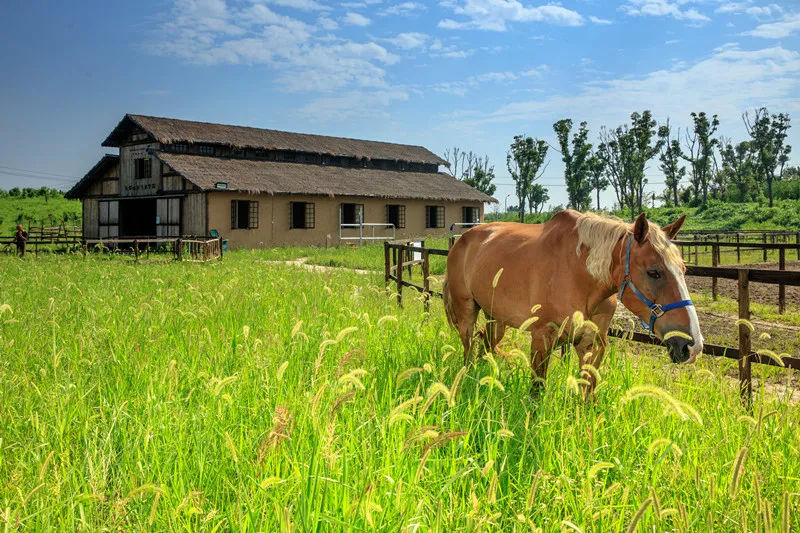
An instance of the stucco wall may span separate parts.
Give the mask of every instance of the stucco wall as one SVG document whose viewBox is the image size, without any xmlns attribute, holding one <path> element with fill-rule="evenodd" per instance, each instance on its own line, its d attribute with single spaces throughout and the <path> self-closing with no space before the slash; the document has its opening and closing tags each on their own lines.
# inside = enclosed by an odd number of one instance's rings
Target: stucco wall
<svg viewBox="0 0 800 533">
<path fill-rule="evenodd" d="M 337 246 L 339 242 L 339 208 L 342 203 L 364 204 L 364 223 L 386 223 L 386 204 L 406 205 L 406 228 L 396 230 L 396 238 L 403 238 L 448 235 L 451 223 L 462 222 L 462 206 L 478 207 L 483 221 L 483 206 L 481 202 L 452 202 L 362 198 L 352 197 L 342 198 L 291 196 L 250 195 L 231 192 L 209 192 L 208 197 L 208 228 L 217 230 L 228 242 L 229 248 L 253 248 L 289 245 Z M 231 229 L 231 200 L 258 201 L 259 229 Z M 315 206 L 315 227 L 311 229 L 289 229 L 289 203 L 294 202 L 313 202 Z M 428 204 L 445 206 L 445 222 L 443 228 L 425 228 L 425 208 Z M 391 235 L 391 230 L 376 228 L 376 236 Z M 349 230 L 349 236 L 358 236 L 358 229 Z"/>
</svg>

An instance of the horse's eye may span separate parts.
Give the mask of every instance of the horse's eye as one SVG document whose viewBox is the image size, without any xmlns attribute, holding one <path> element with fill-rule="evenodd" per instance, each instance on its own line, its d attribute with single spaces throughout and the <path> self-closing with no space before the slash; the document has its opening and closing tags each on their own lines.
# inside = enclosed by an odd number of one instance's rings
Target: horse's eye
<svg viewBox="0 0 800 533">
<path fill-rule="evenodd" d="M 655 270 L 648 270 L 647 273 L 649 277 L 656 280 L 661 278 L 661 276 L 659 272 Z"/>
</svg>

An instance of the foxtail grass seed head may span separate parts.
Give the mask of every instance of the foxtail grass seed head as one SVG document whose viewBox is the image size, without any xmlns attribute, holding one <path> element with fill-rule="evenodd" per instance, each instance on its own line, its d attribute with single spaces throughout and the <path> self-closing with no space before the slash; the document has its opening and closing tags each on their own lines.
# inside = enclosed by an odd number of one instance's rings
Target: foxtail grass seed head
<svg viewBox="0 0 800 533">
<path fill-rule="evenodd" d="M 674 330 L 666 333 L 663 337 L 663 341 L 665 342 L 670 339 L 675 338 L 680 338 L 691 341 L 692 340 L 692 336 L 680 331 Z"/>
<path fill-rule="evenodd" d="M 746 327 L 752 334 L 755 330 L 755 329 L 753 325 L 749 320 L 742 318 L 735 320 L 735 324 L 737 327 L 742 326 Z"/>
<path fill-rule="evenodd" d="M 745 469 L 745 464 L 748 451 L 748 447 L 743 446 L 737 454 L 732 471 L 729 486 L 729 496 L 733 499 L 735 499 L 738 493 L 741 478 Z"/>
<path fill-rule="evenodd" d="M 626 530 L 627 533 L 636 533 L 638 524 L 640 522 L 645 513 L 652 503 L 652 498 L 647 498 L 640 506 L 636 513 L 634 515 Z"/>
<path fill-rule="evenodd" d="M 492 284 L 493 289 L 496 288 L 503 273 L 504 269 L 500 268 L 495 275 L 493 279 Z"/>
<path fill-rule="evenodd" d="M 587 479 L 591 480 L 595 479 L 600 472 L 610 469 L 615 467 L 614 463 L 603 461 L 597 463 L 590 468 L 587 473 Z"/>
<path fill-rule="evenodd" d="M 294 325 L 291 331 L 290 336 L 292 338 L 294 338 L 300 331 L 303 325 L 303 320 L 298 320 Z"/>
<path fill-rule="evenodd" d="M 756 352 L 760 357 L 765 357 L 773 361 L 777 365 L 783 367 L 785 366 L 785 364 L 780 356 L 779 356 L 773 351 L 766 349 L 761 349 Z"/>
</svg>

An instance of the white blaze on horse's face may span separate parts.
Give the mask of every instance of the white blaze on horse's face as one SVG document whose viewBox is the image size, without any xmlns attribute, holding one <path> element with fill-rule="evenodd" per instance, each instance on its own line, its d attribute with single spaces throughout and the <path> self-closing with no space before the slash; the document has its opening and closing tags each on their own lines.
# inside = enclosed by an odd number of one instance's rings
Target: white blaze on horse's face
<svg viewBox="0 0 800 533">
<path fill-rule="evenodd" d="M 704 340 L 700 330 L 699 321 L 694 306 L 692 305 L 685 308 L 689 316 L 690 322 L 690 334 L 694 343 L 689 348 L 689 358 L 685 363 L 691 363 L 695 361 L 698 354 L 702 353 Z M 682 301 L 690 299 L 689 292 L 685 280 L 684 273 L 677 266 L 667 263 L 667 267 L 676 280 Z"/>
</svg>

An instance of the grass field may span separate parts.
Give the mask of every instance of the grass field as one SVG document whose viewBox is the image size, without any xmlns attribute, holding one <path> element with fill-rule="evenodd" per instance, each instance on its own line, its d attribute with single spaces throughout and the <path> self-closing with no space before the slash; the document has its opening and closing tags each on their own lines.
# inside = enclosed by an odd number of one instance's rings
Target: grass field
<svg viewBox="0 0 800 533">
<path fill-rule="evenodd" d="M 338 530 L 472 531 L 477 529 L 513 531 L 787 531 L 800 529 L 800 408 L 779 396 L 758 394 L 752 416 L 740 407 L 737 388 L 724 374 L 731 364 L 704 358 L 693 366 L 677 367 L 657 348 L 648 357 L 615 343 L 603 364 L 597 401 L 584 405 L 576 394 L 577 361 L 554 355 L 544 395 L 535 403 L 528 397 L 529 377 L 524 336 L 515 332 L 503 348 L 509 355 L 483 359 L 463 370 L 456 335 L 448 329 L 438 300 L 428 316 L 409 291 L 402 311 L 383 290 L 382 274 L 318 273 L 264 261 L 263 252 L 234 252 L 211 264 L 136 264 L 99 257 L 0 258 L 0 524 L 4 529 L 45 530 L 325 531 Z"/>
</svg>

